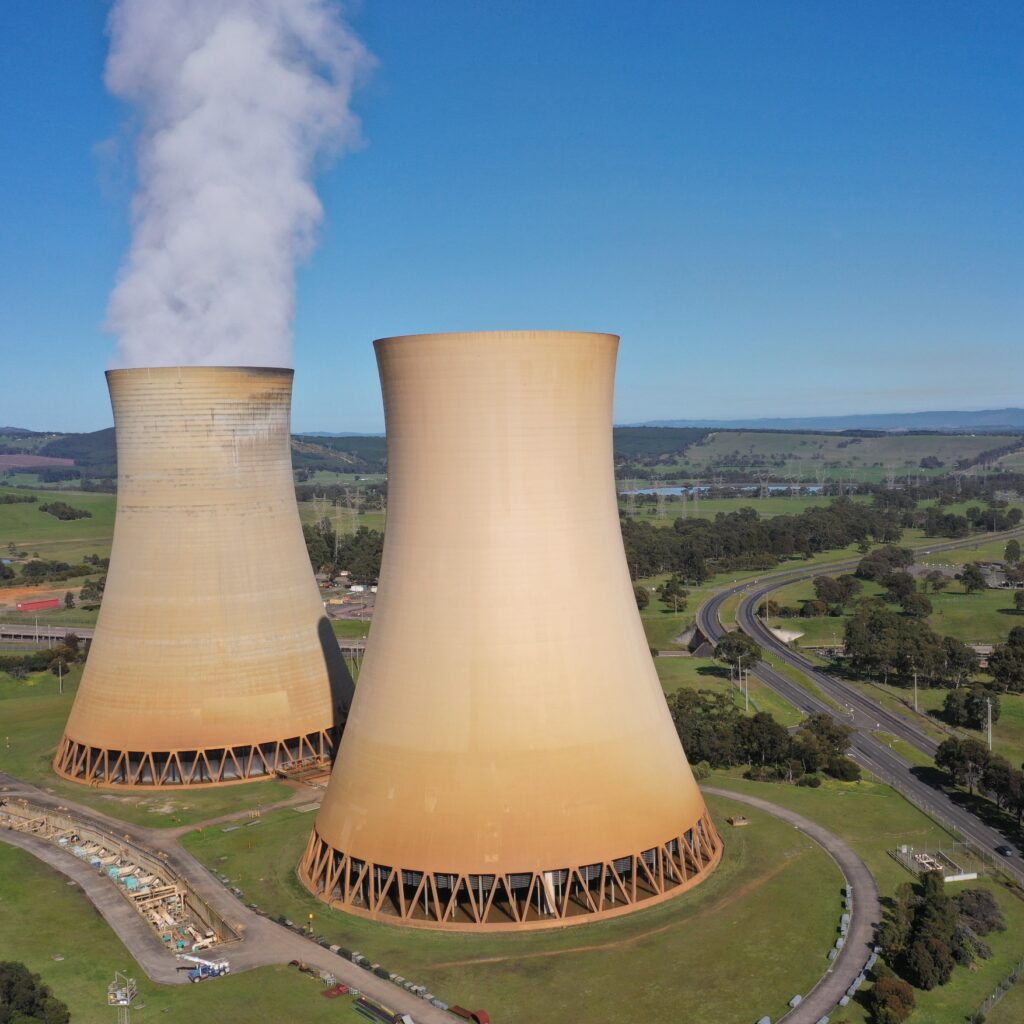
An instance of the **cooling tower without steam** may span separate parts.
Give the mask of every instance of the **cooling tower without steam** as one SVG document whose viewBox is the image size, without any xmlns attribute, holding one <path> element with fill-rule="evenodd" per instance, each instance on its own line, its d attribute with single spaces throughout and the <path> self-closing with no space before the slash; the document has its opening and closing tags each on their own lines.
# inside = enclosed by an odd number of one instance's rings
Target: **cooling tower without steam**
<svg viewBox="0 0 1024 1024">
<path fill-rule="evenodd" d="M 323 608 L 306 552 L 295 500 L 290 454 L 291 370 L 266 368 L 170 367 L 108 371 L 118 450 L 118 494 L 113 546 L 101 611 L 84 673 L 53 768 L 62 776 L 83 783 L 124 786 L 210 785 L 266 777 L 284 763 L 332 756 L 351 696 L 351 682 Z"/>
<path fill-rule="evenodd" d="M 722 842 L 710 819 L 670 718 L 641 624 L 623 552 L 613 477 L 611 414 L 617 337 L 601 334 L 526 331 L 396 337 L 376 342 L 388 431 L 389 509 L 382 574 L 371 638 L 333 775 L 300 867 L 302 882 L 323 901 L 352 913 L 421 927 L 508 930 L 568 924 L 627 912 L 682 892 L 707 877 L 722 855 Z"/>
</svg>

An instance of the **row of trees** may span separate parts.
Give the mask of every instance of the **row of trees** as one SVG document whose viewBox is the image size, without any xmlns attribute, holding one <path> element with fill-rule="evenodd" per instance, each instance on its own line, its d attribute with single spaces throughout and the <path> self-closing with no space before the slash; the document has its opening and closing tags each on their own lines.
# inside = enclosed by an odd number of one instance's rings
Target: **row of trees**
<svg viewBox="0 0 1024 1024">
<path fill-rule="evenodd" d="M 846 781 L 860 778 L 859 767 L 846 755 L 852 730 L 824 714 L 813 715 L 804 720 L 793 735 L 768 712 L 759 712 L 751 717 L 741 714 L 731 694 L 705 690 L 680 689 L 667 697 L 670 712 L 684 748 L 692 762 L 712 768 L 749 764 L 751 777 L 769 780 L 803 781 L 809 784 L 819 770 Z M 759 659 L 761 651 L 754 641 L 740 633 L 732 633 L 721 639 L 715 657 L 733 666 L 752 667 Z"/>
<path fill-rule="evenodd" d="M 646 521 L 622 519 L 622 531 L 628 562 L 636 577 L 656 575 L 663 572 L 675 573 L 688 582 L 702 582 L 718 569 L 769 569 L 784 558 L 795 556 L 809 557 L 818 552 L 857 544 L 898 541 L 901 532 L 896 519 L 867 505 L 842 498 L 823 508 L 812 508 L 798 514 L 761 519 L 754 508 L 744 508 L 732 513 L 719 513 L 714 519 L 680 518 L 670 527 L 659 528 Z"/>
<path fill-rule="evenodd" d="M 951 737 L 940 743 L 935 756 L 935 765 L 946 771 L 954 785 L 967 787 L 972 795 L 977 792 L 991 800 L 1002 810 L 1015 814 L 1019 826 L 1024 815 L 1024 772 L 1012 766 L 1007 759 L 990 751 L 985 743 L 972 738 L 964 739 Z"/>
</svg>

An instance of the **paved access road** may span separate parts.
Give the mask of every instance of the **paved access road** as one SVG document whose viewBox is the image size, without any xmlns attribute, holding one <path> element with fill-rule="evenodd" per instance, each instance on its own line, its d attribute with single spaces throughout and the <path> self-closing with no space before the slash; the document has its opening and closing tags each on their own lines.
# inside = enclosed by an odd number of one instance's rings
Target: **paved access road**
<svg viewBox="0 0 1024 1024">
<path fill-rule="evenodd" d="M 766 630 L 754 614 L 758 602 L 773 590 L 820 574 L 841 572 L 856 567 L 856 560 L 778 573 L 757 581 L 746 581 L 717 593 L 698 610 L 697 619 L 700 630 L 714 643 L 727 633 L 720 621 L 720 608 L 730 597 L 748 590 L 750 595 L 741 602 L 737 617 L 739 627 L 792 667 L 811 678 L 820 691 L 845 710 L 845 714 L 765 662 L 758 665 L 754 674 L 805 714 L 825 713 L 854 728 L 850 754 L 855 760 L 927 813 L 952 826 L 977 847 L 989 853 L 1013 879 L 1024 884 L 1024 873 L 1019 856 L 1005 859 L 995 852 L 997 846 L 1014 845 L 1009 838 L 954 802 L 946 791 L 922 782 L 909 763 L 873 735 L 874 730 L 892 733 L 932 756 L 937 748 L 936 742 L 903 717 L 885 709 L 853 687 L 813 666 Z M 931 545 L 928 554 L 965 547 L 963 541 Z M 988 536 L 987 541 L 1024 535 L 1024 528 Z"/>
<path fill-rule="evenodd" d="M 243 936 L 242 941 L 214 948 L 208 955 L 212 958 L 223 957 L 230 961 L 232 972 L 298 960 L 329 973 L 393 1009 L 410 1015 L 419 1024 L 451 1024 L 460 1019 L 435 1007 L 253 911 L 234 897 L 209 870 L 178 844 L 176 830 L 170 833 L 124 822 L 67 799 L 59 798 L 5 773 L 0 773 L 0 796 L 26 799 L 35 804 L 58 809 L 113 835 L 125 837 L 156 852 Z M 79 884 L 152 981 L 164 984 L 188 984 L 186 973 L 175 970 L 179 963 L 145 922 L 109 882 L 73 856 L 39 837 L 0 829 L 0 840 L 27 850 Z"/>
<path fill-rule="evenodd" d="M 814 1024 L 822 1017 L 831 1013 L 847 990 L 860 974 L 873 949 L 876 931 L 881 921 L 881 910 L 878 887 L 870 871 L 858 855 L 841 839 L 806 817 L 788 809 L 760 798 L 726 789 L 704 786 L 702 791 L 749 805 L 792 824 L 825 849 L 834 858 L 853 894 L 850 925 L 844 946 L 823 977 L 797 1007 L 781 1018 L 779 1024 Z"/>
</svg>

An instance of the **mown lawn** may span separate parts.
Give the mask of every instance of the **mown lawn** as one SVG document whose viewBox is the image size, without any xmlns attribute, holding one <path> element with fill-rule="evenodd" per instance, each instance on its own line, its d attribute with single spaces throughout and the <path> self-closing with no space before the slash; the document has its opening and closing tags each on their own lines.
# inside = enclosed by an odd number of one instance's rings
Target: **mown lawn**
<svg viewBox="0 0 1024 1024">
<path fill-rule="evenodd" d="M 126 821 L 158 828 L 189 824 L 215 817 L 277 802 L 292 796 L 293 789 L 275 780 L 196 791 L 161 791 L 135 796 L 78 785 L 62 780 L 53 773 L 51 767 L 80 679 L 81 669 L 76 665 L 65 679 L 64 695 L 57 695 L 58 681 L 50 672 L 37 673 L 24 680 L 16 680 L 6 673 L 0 673 L 0 769 L 26 781 Z"/>
<path fill-rule="evenodd" d="M 714 773 L 707 783 L 754 794 L 792 808 L 818 822 L 846 840 L 865 861 L 877 879 L 883 897 L 891 896 L 898 885 L 911 877 L 887 852 L 901 843 L 930 848 L 951 843 L 951 837 L 889 787 L 869 779 L 856 783 L 827 782 L 818 790 L 766 783 L 753 783 L 736 777 L 736 773 Z M 1024 956 L 1024 901 L 991 878 L 974 882 L 952 884 L 951 893 L 966 887 L 986 887 L 994 893 L 1007 920 L 1007 931 L 985 937 L 994 952 L 991 960 L 978 962 L 975 970 L 958 966 L 949 985 L 928 992 L 916 991 L 917 1007 L 908 1024 L 945 1024 L 964 1020 Z M 835 1023 L 864 1024 L 868 1019 L 862 1003 L 854 1002 L 830 1016 Z"/>
<path fill-rule="evenodd" d="M 707 881 L 677 900 L 612 921 L 522 935 L 459 935 L 414 931 L 368 922 L 326 908 L 302 889 L 293 873 L 314 818 L 287 809 L 267 815 L 259 828 L 226 834 L 214 828 L 185 837 L 186 848 L 244 890 L 245 900 L 303 922 L 312 911 L 317 932 L 430 987 L 445 1000 L 488 1009 L 496 1021 L 545 1024 L 577 1019 L 599 1024 L 641 1021 L 651 1024 L 723 1024 L 756 1020 L 766 1012 L 776 1019 L 794 991 L 806 992 L 826 967 L 840 908 L 840 874 L 826 854 L 795 830 L 770 817 L 715 798 L 708 803 L 724 831 L 728 850 L 721 866 Z M 751 827 L 733 831 L 724 817 L 739 809 L 753 821 Z M 736 963 L 743 963 L 743 984 L 737 984 Z"/>
<path fill-rule="evenodd" d="M 220 1024 L 252 1024 L 256 1022 L 299 1021 L 318 1024 L 356 1018 L 347 1001 L 341 1006 L 318 995 L 322 985 L 286 966 L 264 968 L 196 985 L 165 986 L 152 983 L 78 887 L 24 851 L 0 843 L 0 960 L 12 959 L 23 962 L 52 988 L 55 995 L 70 1007 L 73 1024 L 113 1024 L 116 1012 L 106 1004 L 106 989 L 118 970 L 137 980 L 139 996 L 132 1011 L 132 1022 L 216 1021 Z"/>
</svg>

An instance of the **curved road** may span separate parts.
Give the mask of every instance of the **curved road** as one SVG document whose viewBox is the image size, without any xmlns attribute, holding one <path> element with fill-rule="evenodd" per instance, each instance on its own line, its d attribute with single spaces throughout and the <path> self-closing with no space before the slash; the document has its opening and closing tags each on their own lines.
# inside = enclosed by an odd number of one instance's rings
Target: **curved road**
<svg viewBox="0 0 1024 1024">
<path fill-rule="evenodd" d="M 0 773 L 0 787 L 5 798 L 23 797 L 35 804 L 72 813 L 75 818 L 116 836 L 123 836 L 159 854 L 230 924 L 243 935 L 241 941 L 219 947 L 210 953 L 230 960 L 232 973 L 297 960 L 328 973 L 393 1009 L 408 1014 L 419 1024 L 451 1024 L 458 1019 L 294 932 L 256 913 L 234 897 L 206 867 L 179 845 L 175 834 L 124 822 L 64 798 L 57 798 L 6 773 Z M 116 889 L 85 864 L 46 840 L 34 835 L 0 829 L 0 840 L 26 850 L 78 883 L 152 981 L 164 984 L 187 984 L 187 974 L 175 970 L 180 964 Z"/>
<path fill-rule="evenodd" d="M 911 722 L 875 703 L 855 688 L 821 670 L 782 643 L 762 625 L 754 613 L 758 602 L 768 593 L 784 585 L 812 578 L 824 572 L 833 573 L 856 567 L 856 559 L 808 569 L 789 570 L 753 582 L 747 581 L 718 592 L 697 611 L 697 624 L 703 634 L 714 643 L 727 633 L 720 620 L 720 610 L 726 600 L 750 588 L 750 594 L 741 603 L 736 617 L 740 629 L 771 650 L 773 654 L 812 680 L 822 693 L 848 711 L 844 713 L 766 663 L 759 663 L 753 674 L 806 714 L 825 713 L 856 729 L 851 740 L 851 756 L 865 768 L 890 785 L 927 814 L 956 829 L 975 846 L 987 852 L 1003 870 L 1024 885 L 1024 871 L 1018 858 L 1003 859 L 996 851 L 997 846 L 1014 845 L 1009 838 L 954 802 L 948 793 L 923 782 L 908 763 L 883 742 L 875 738 L 872 732 L 880 729 L 900 737 L 931 756 L 938 745 Z M 926 552 L 935 553 L 965 547 L 963 541 L 932 545 Z M 1024 535 L 1024 528 L 988 536 L 988 541 Z"/>
<path fill-rule="evenodd" d="M 793 825 L 822 847 L 832 856 L 853 892 L 850 925 L 844 946 L 823 977 L 797 1007 L 780 1019 L 780 1024 L 813 1024 L 833 1010 L 847 990 L 861 973 L 873 948 L 876 930 L 882 919 L 878 887 L 870 871 L 858 855 L 842 840 L 813 821 L 793 811 L 757 797 L 721 788 L 705 786 L 702 791 L 752 806 Z"/>
</svg>

